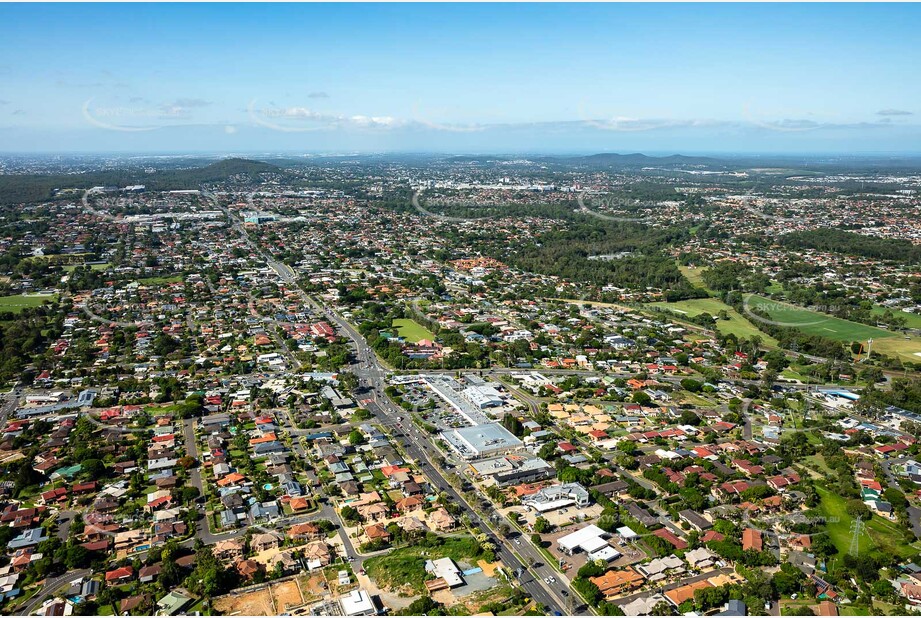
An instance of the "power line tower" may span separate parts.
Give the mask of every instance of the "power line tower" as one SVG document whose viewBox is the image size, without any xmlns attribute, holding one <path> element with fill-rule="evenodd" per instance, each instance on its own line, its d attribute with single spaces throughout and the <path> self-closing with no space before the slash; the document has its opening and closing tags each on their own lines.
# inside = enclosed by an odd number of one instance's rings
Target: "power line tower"
<svg viewBox="0 0 921 618">
<path fill-rule="evenodd" d="M 855 557 L 859 557 L 859 545 L 860 537 L 864 531 L 864 523 L 861 517 L 858 517 L 852 522 L 851 527 L 852 537 L 850 547 L 848 553 Z"/>
</svg>

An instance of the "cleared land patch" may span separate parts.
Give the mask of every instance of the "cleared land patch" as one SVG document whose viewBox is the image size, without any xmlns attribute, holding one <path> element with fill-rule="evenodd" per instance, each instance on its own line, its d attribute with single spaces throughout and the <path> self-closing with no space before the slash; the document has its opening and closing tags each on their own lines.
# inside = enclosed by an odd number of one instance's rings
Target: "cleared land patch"
<svg viewBox="0 0 921 618">
<path fill-rule="evenodd" d="M 703 273 L 708 269 L 705 267 L 695 267 L 693 268 L 689 266 L 679 265 L 679 269 L 692 285 L 700 288 L 707 289 L 707 287 L 703 280 Z"/>
<path fill-rule="evenodd" d="M 149 286 L 169 285 L 170 284 L 183 282 L 183 277 L 179 275 L 173 276 L 159 276 L 143 278 L 136 280 L 140 285 Z"/>
<path fill-rule="evenodd" d="M 449 556 L 456 562 L 475 563 L 479 550 L 479 545 L 473 537 L 465 536 L 445 537 L 442 544 L 431 547 L 416 545 L 392 550 L 387 554 L 370 558 L 364 561 L 364 566 L 369 576 L 382 588 L 394 590 L 403 590 L 412 594 L 421 594 L 425 589 L 426 572 L 424 568 L 425 561 Z"/>
<path fill-rule="evenodd" d="M 75 271 L 79 267 L 87 266 L 93 271 L 103 271 L 109 268 L 110 264 L 106 263 L 102 263 L 98 264 L 73 264 L 64 266 L 63 268 L 65 272 L 71 272 Z"/>
</svg>

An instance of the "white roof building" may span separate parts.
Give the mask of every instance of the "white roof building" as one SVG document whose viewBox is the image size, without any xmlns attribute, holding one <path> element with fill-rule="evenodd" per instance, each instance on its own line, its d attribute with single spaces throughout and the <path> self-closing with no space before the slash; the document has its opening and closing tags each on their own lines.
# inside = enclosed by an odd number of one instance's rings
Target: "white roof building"
<svg viewBox="0 0 921 618">
<path fill-rule="evenodd" d="M 615 560 L 621 556 L 622 554 L 605 541 L 604 547 L 599 547 L 589 552 L 587 556 L 590 561 L 601 560 L 608 562 Z"/>
<path fill-rule="evenodd" d="M 621 606 L 625 616 L 639 616 L 650 615 L 657 604 L 661 602 L 667 602 L 667 600 L 662 594 L 656 593 L 649 596 L 641 597 Z"/>
<path fill-rule="evenodd" d="M 343 615 L 350 616 L 357 616 L 372 615 L 376 614 L 376 608 L 368 592 L 363 589 L 356 589 L 340 597 L 340 604 L 342 609 Z"/>
<path fill-rule="evenodd" d="M 578 483 L 566 483 L 566 484 L 544 487 L 537 492 L 522 499 L 522 504 L 542 513 L 562 508 L 573 504 L 582 507 L 587 506 L 590 502 L 590 496 L 588 491 Z"/>
<path fill-rule="evenodd" d="M 588 554 L 602 550 L 608 544 L 606 539 L 607 533 L 596 525 L 592 524 L 577 531 L 559 538 L 557 544 L 561 551 L 571 556 L 578 551 L 582 551 Z"/>
<path fill-rule="evenodd" d="M 428 560 L 425 564 L 425 570 L 439 578 L 444 579 L 448 587 L 452 588 L 465 584 L 460 570 L 451 557 L 444 557 L 434 560 Z"/>
<path fill-rule="evenodd" d="M 704 547 L 700 547 L 686 552 L 684 557 L 691 566 L 697 568 L 704 568 L 712 565 L 714 560 L 717 557 L 711 551 Z"/>
<path fill-rule="evenodd" d="M 631 541 L 639 538 L 639 535 L 628 526 L 624 526 L 616 529 L 616 534 L 621 537 L 624 541 Z"/>
<path fill-rule="evenodd" d="M 518 450 L 523 447 L 523 443 L 504 427 L 496 423 L 489 423 L 477 426 L 465 427 L 443 432 L 441 436 L 462 458 L 470 460 Z"/>
</svg>

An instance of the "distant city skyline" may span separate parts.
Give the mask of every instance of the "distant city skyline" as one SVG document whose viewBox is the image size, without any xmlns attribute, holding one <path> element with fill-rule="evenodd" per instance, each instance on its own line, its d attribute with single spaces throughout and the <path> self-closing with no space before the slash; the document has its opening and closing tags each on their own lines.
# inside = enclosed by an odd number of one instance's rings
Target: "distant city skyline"
<svg viewBox="0 0 921 618">
<path fill-rule="evenodd" d="M 640 152 L 653 153 L 921 153 L 921 84 L 914 78 L 921 63 L 921 6 L 910 4 L 397 4 L 66 4 L 46 5 L 4 4 L 0 14 L 0 152 L 450 152 L 515 153 Z"/>
</svg>

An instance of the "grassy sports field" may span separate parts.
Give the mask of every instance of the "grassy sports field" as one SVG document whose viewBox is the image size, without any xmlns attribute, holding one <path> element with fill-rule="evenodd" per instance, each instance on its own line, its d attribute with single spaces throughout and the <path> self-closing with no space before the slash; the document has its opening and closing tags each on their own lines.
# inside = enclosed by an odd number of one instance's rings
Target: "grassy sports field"
<svg viewBox="0 0 921 618">
<path fill-rule="evenodd" d="M 434 340 L 435 335 L 427 329 L 413 320 L 409 319 L 394 319 L 392 325 L 396 329 L 399 335 L 411 343 L 415 343 L 423 339 Z"/>
<path fill-rule="evenodd" d="M 26 294 L 0 297 L 0 311 L 9 311 L 17 314 L 26 308 L 41 306 L 42 304 L 54 302 L 57 298 L 57 295 L 49 295 Z"/>
<path fill-rule="evenodd" d="M 689 281 L 693 286 L 707 289 L 705 284 L 703 281 L 703 273 L 708 269 L 705 267 L 696 267 L 692 268 L 688 266 L 679 265 L 679 269 L 682 273 Z"/>
<path fill-rule="evenodd" d="M 651 303 L 651 306 L 662 308 L 675 312 L 680 319 L 681 315 L 692 317 L 705 312 L 715 317 L 724 309 L 727 313 L 729 320 L 717 320 L 716 327 L 721 333 L 727 334 L 731 333 L 739 337 L 749 338 L 756 335 L 761 337 L 764 344 L 773 346 L 777 344 L 776 340 L 760 330 L 752 323 L 730 306 L 715 298 L 703 298 L 668 303 L 664 302 Z"/>
<path fill-rule="evenodd" d="M 783 325 L 798 329 L 804 333 L 823 336 L 828 338 L 846 342 L 855 341 L 865 341 L 869 338 L 877 339 L 895 336 L 895 333 L 867 325 L 842 319 L 801 307 L 755 295 L 746 296 L 747 305 L 753 309 L 760 309 L 766 313 L 774 320 Z"/>
<path fill-rule="evenodd" d="M 885 355 L 899 358 L 904 361 L 921 362 L 921 337 L 894 332 L 871 326 L 834 317 L 818 312 L 758 296 L 752 295 L 747 298 L 750 308 L 762 307 L 767 314 L 777 321 L 790 326 L 808 334 L 820 335 L 832 339 L 845 342 L 859 341 L 865 343 L 872 338 L 872 350 Z"/>
</svg>

